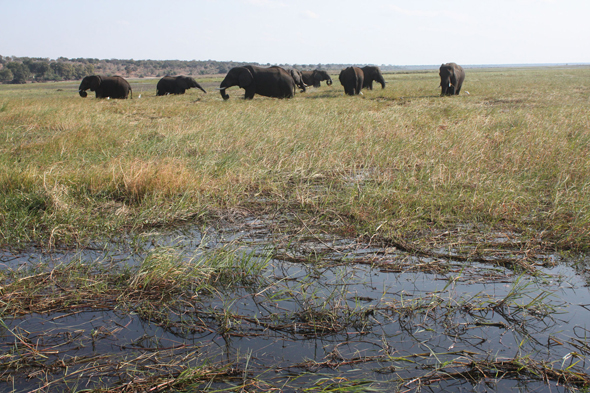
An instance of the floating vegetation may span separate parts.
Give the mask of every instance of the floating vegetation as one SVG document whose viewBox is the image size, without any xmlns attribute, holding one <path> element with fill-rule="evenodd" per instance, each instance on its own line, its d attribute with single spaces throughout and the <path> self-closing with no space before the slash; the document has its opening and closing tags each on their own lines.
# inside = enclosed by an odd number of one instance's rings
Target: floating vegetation
<svg viewBox="0 0 590 393">
<path fill-rule="evenodd" d="M 291 243 L 277 241 L 277 237 L 287 237 L 289 218 L 249 217 L 229 225 L 147 236 L 123 257 L 108 252 L 84 251 L 68 256 L 51 254 L 37 256 L 37 261 L 7 258 L 2 275 L 1 382 L 17 391 L 84 388 L 118 391 L 255 390 L 374 391 L 393 389 L 416 391 L 430 386 L 449 387 L 517 381 L 534 390 L 544 386 L 568 386 L 568 390 L 589 385 L 585 362 L 590 347 L 586 338 L 584 305 L 572 302 L 584 285 L 563 265 L 534 264 L 534 270 L 498 264 L 428 257 L 355 239 L 322 235 L 310 227 L 291 237 Z M 539 261 L 556 257 L 544 254 Z"/>
</svg>

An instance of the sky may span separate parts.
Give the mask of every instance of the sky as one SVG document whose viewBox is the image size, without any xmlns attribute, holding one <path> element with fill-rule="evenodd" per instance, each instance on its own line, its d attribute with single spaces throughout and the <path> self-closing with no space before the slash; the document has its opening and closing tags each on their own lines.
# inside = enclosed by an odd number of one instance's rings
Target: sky
<svg viewBox="0 0 590 393">
<path fill-rule="evenodd" d="M 279 64 L 329 64 L 434 65 L 451 62 L 467 65 L 488 64 L 575 63 L 590 63 L 590 0 L 364 0 L 360 1 L 342 0 L 119 0 L 0 0 L 0 55 L 17 57 L 127 59 L 234 61 Z"/>
</svg>

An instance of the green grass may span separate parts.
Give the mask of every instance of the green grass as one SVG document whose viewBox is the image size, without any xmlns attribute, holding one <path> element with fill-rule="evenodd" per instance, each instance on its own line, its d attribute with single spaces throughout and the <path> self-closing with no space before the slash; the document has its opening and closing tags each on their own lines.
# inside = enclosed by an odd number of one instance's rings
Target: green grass
<svg viewBox="0 0 590 393">
<path fill-rule="evenodd" d="M 468 69 L 462 96 L 440 98 L 437 72 L 386 74 L 387 88 L 364 92 L 362 97 L 346 97 L 338 82 L 283 100 L 261 98 L 244 102 L 241 88 L 228 90 L 232 98 L 225 103 L 214 89 L 219 80 L 199 80 L 210 94 L 190 90 L 183 96 L 155 97 L 155 80 L 132 81 L 135 100 L 100 100 L 78 97 L 75 83 L 0 85 L 0 246 L 21 249 L 31 245 L 50 246 L 84 244 L 153 226 L 174 225 L 193 216 L 205 217 L 236 208 L 246 208 L 253 212 L 273 211 L 294 212 L 306 217 L 322 217 L 351 234 L 415 240 L 431 230 L 441 231 L 471 222 L 489 229 L 510 229 L 534 245 L 556 249 L 588 250 L 590 242 L 590 123 L 588 112 L 590 101 L 589 68 Z"/>
</svg>

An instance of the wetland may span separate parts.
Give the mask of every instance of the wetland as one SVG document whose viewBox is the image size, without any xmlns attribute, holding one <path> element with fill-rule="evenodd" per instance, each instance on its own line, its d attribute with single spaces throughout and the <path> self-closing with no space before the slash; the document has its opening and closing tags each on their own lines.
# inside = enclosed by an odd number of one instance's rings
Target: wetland
<svg viewBox="0 0 590 393">
<path fill-rule="evenodd" d="M 75 82 L 0 86 L 0 390 L 16 392 L 93 391 L 101 392 L 266 391 L 304 392 L 429 391 L 588 391 L 588 352 L 590 194 L 590 68 L 580 67 L 466 70 L 465 96 L 437 97 L 438 73 L 386 73 L 387 89 L 367 91 L 360 97 L 345 97 L 339 83 L 299 93 L 291 101 L 260 98 L 244 102 L 241 89 L 227 90 L 232 99 L 225 103 L 214 90 L 221 78 L 198 80 L 209 94 L 190 90 L 183 96 L 154 97 L 156 80 L 131 80 L 136 100 L 80 99 Z"/>
</svg>

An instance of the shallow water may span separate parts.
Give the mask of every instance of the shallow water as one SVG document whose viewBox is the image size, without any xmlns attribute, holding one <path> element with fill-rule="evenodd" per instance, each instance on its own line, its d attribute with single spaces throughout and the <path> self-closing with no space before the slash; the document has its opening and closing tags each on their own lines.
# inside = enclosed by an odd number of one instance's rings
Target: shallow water
<svg viewBox="0 0 590 393">
<path fill-rule="evenodd" d="M 171 312 L 165 325 L 129 310 L 84 310 L 47 315 L 34 314 L 15 318 L 3 316 L 5 327 L 0 330 L 0 352 L 13 355 L 23 346 L 14 333 L 24 337 L 43 357 L 43 363 L 54 367 L 49 374 L 56 379 L 65 377 L 80 388 L 103 387 L 124 381 L 124 373 L 113 374 L 108 364 L 129 362 L 129 368 L 149 370 L 150 361 L 168 365 L 156 372 L 176 373 L 190 366 L 199 367 L 206 363 L 226 363 L 285 391 L 314 386 L 319 389 L 326 377 L 337 385 L 356 380 L 370 382 L 373 387 L 387 389 L 403 386 L 406 391 L 480 391 L 508 389 L 518 391 L 567 391 L 559 382 L 545 383 L 534 377 L 516 376 L 495 377 L 491 373 L 474 381 L 458 378 L 416 379 L 433 374 L 466 370 L 472 361 L 512 359 L 517 358 L 550 363 L 552 368 L 588 372 L 590 294 L 585 278 L 573 268 L 580 265 L 556 256 L 549 256 L 560 263 L 551 268 L 538 268 L 536 276 L 516 274 L 508 269 L 487 264 L 447 261 L 452 268 L 437 274 L 406 269 L 401 272 L 354 262 L 356 258 L 374 257 L 405 261 L 403 266 L 432 262 L 431 258 L 418 258 L 393 250 L 353 246 L 349 240 L 332 238 L 315 242 L 321 256 L 308 263 L 296 263 L 273 258 L 263 271 L 262 284 L 220 288 L 216 294 L 196 296 L 193 304 L 182 313 Z M 19 269 L 31 264 L 43 263 L 50 267 L 76 260 L 91 261 L 112 267 L 137 266 L 152 251 L 168 247 L 183 250 L 188 259 L 227 244 L 252 252 L 260 247 L 268 250 L 266 227 L 256 220 L 246 222 L 243 230 L 223 231 L 190 229 L 180 234 L 151 234 L 120 251 L 115 247 L 74 252 L 32 253 L 15 256 L 6 253 L 0 256 L 0 266 L 5 269 Z M 42 386 L 33 367 L 0 382 L 1 391 L 27 391 Z M 303 253 L 304 245 L 287 250 L 292 255 Z M 70 385 L 61 382 L 51 387 L 63 389 Z M 228 387 L 219 381 L 215 387 Z"/>
</svg>

